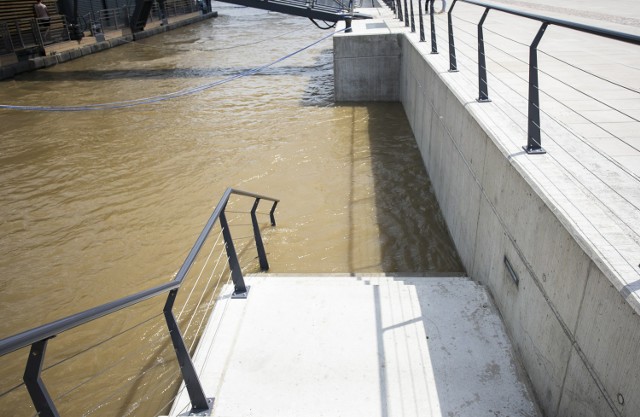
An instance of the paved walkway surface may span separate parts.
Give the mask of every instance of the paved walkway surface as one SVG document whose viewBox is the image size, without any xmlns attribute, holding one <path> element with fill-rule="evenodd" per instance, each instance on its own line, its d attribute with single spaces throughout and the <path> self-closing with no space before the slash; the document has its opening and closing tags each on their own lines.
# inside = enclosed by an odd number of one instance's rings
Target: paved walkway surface
<svg viewBox="0 0 640 417">
<path fill-rule="evenodd" d="M 430 278 L 369 276 L 275 276 L 267 274 L 249 277 L 249 295 L 246 300 L 229 298 L 232 288 L 227 286 L 219 298 L 194 357 L 194 362 L 207 396 L 215 396 L 213 416 L 299 417 L 304 416 L 324 417 L 455 416 L 461 417 L 540 416 L 516 361 L 499 315 L 485 289 L 465 277 Z M 188 415 L 190 405 L 187 394 L 182 390 L 170 415 Z"/>
<path fill-rule="evenodd" d="M 544 155 L 526 155 L 522 149 L 527 140 L 528 78 L 529 47 L 540 26 L 539 22 L 492 10 L 484 23 L 487 77 L 490 103 L 478 103 L 478 62 L 477 27 L 485 8 L 461 2 L 456 3 L 453 13 L 456 53 L 459 72 L 449 73 L 449 51 L 447 39 L 447 14 L 435 14 L 438 54 L 431 54 L 429 17 L 424 18 L 425 42 L 420 41 L 418 3 L 414 2 L 416 33 L 412 32 L 386 8 L 367 10 L 385 23 L 389 32 L 407 32 L 410 39 L 461 99 L 516 167 L 533 186 L 585 251 L 608 277 L 636 312 L 640 314 L 640 46 L 611 40 L 551 25 L 546 31 L 539 47 L 540 95 L 542 146 L 548 153 Z M 507 7 L 640 35 L 640 1 L 607 2 L 570 0 L 559 4 L 550 0 L 538 1 L 505 0 L 491 2 Z M 442 4 L 436 0 L 436 11 Z"/>
</svg>

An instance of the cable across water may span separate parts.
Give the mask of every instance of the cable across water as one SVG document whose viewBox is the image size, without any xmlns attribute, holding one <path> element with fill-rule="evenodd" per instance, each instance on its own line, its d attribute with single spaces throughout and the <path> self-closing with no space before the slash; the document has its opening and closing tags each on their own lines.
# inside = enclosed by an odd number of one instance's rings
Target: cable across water
<svg viewBox="0 0 640 417">
<path fill-rule="evenodd" d="M 0 109 L 24 111 L 59 112 L 79 112 L 88 111 L 120 109 L 155 103 L 169 100 L 194 94 L 225 84 L 234 80 L 256 74 L 263 70 L 281 62 L 298 54 L 346 29 L 346 27 L 321 38 L 295 51 L 264 65 L 247 70 L 221 80 L 161 95 L 124 101 L 83 105 L 67 106 L 32 106 L 0 104 Z"/>
</svg>

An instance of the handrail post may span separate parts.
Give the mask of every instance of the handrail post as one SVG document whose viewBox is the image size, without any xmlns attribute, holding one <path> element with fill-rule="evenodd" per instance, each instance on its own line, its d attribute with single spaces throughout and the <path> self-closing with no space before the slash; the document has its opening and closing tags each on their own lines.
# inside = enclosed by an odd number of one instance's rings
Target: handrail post
<svg viewBox="0 0 640 417">
<path fill-rule="evenodd" d="M 431 36 L 431 54 L 438 54 L 437 46 L 437 42 L 435 29 L 434 10 L 434 4 L 435 0 L 430 0 L 430 14 Z"/>
<path fill-rule="evenodd" d="M 51 398 L 41 377 L 41 372 L 46 350 L 47 343 L 49 339 L 44 339 L 32 344 L 24 374 L 23 379 L 38 415 L 45 417 L 60 417 Z"/>
<path fill-rule="evenodd" d="M 539 82 L 538 71 L 537 48 L 548 25 L 545 21 L 540 28 L 530 47 L 529 72 L 529 87 L 528 110 L 528 135 L 527 145 L 522 148 L 529 154 L 543 154 L 547 152 L 541 146 L 541 129 L 540 118 L 539 95 Z"/>
<path fill-rule="evenodd" d="M 173 305 L 177 295 L 178 289 L 170 290 L 163 312 L 168 326 L 170 335 L 177 357 L 179 366 L 192 406 L 191 413 L 204 413 L 212 409 L 213 402 L 213 398 L 206 398 L 190 356 L 181 334 L 179 328 L 172 311 Z"/>
<path fill-rule="evenodd" d="M 234 285 L 234 292 L 231 298 L 246 298 L 248 291 L 246 287 L 235 249 L 229 229 L 225 213 L 226 205 L 221 212 L 219 217 L 226 249 L 230 268 Z"/>
<path fill-rule="evenodd" d="M 449 72 L 458 72 L 457 66 L 456 53 L 454 39 L 452 17 L 452 12 L 457 0 L 453 0 L 452 4 L 448 12 L 448 28 L 449 50 L 449 60 L 450 64 L 449 68 Z"/>
<path fill-rule="evenodd" d="M 421 2 L 422 4 L 422 0 L 418 0 L 419 23 L 420 38 L 420 42 L 425 42 L 424 23 L 423 18 L 422 7 Z M 429 0 L 425 0 L 425 6 L 427 1 Z"/>
<path fill-rule="evenodd" d="M 410 20 L 411 26 L 411 32 L 414 33 L 415 33 L 415 22 L 414 15 L 413 0 L 409 0 L 410 7 L 411 21 Z"/>
<path fill-rule="evenodd" d="M 397 14 L 399 21 L 403 22 L 403 15 L 402 4 L 402 0 L 397 0 L 398 13 Z"/>
<path fill-rule="evenodd" d="M 409 27 L 410 24 L 409 19 L 408 10 L 407 0 L 404 0 L 404 15 L 405 27 Z"/>
<path fill-rule="evenodd" d="M 274 215 L 276 207 L 278 203 L 278 201 L 274 201 L 272 205 L 272 207 L 269 214 L 270 216 L 271 225 L 274 226 L 276 226 L 275 216 Z"/>
<path fill-rule="evenodd" d="M 263 243 L 261 236 L 259 225 L 257 220 L 256 211 L 260 201 L 260 199 L 256 198 L 253 206 L 251 212 L 252 223 L 253 225 L 254 237 L 260 265 L 262 271 L 268 271 L 269 267 Z"/>
<path fill-rule="evenodd" d="M 478 25 L 478 66 L 479 88 L 479 98 L 476 100 L 479 102 L 489 102 L 491 101 L 488 96 L 488 87 L 486 65 L 486 60 L 485 56 L 483 32 L 482 26 L 487 16 L 490 9 L 486 8 Z"/>
</svg>

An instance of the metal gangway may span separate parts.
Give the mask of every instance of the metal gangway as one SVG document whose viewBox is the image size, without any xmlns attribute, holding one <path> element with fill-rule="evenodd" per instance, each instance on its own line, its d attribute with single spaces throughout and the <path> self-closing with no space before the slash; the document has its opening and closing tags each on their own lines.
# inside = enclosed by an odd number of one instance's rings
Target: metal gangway
<svg viewBox="0 0 640 417">
<path fill-rule="evenodd" d="M 355 11 L 362 0 L 330 0 L 218 0 L 224 2 L 259 9 L 271 11 L 308 18 L 314 22 L 319 21 L 334 23 L 346 20 L 348 28 L 352 19 L 370 19 L 371 16 Z M 131 20 L 131 27 L 133 32 L 143 31 L 153 6 L 153 0 L 136 0 L 135 8 Z M 211 12 L 211 0 L 201 2 L 203 13 Z M 158 1 L 160 10 L 164 10 L 166 1 Z M 326 28 L 332 27 L 329 23 Z"/>
</svg>

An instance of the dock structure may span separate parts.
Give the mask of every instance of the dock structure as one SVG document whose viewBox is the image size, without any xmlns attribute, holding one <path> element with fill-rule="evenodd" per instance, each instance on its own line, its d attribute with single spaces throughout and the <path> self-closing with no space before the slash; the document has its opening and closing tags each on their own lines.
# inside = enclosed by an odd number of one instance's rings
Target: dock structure
<svg viewBox="0 0 640 417">
<path fill-rule="evenodd" d="M 638 86 L 640 59 L 639 4 L 625 1 L 602 10 L 593 2 L 550 2 L 457 0 L 448 4 L 451 14 L 423 15 L 422 32 L 416 3 L 413 25 L 406 13 L 407 2 L 391 3 L 404 11 L 403 22 L 386 6 L 365 11 L 376 18 L 353 23 L 352 32 L 334 36 L 334 64 L 337 101 L 400 101 L 403 105 L 452 238 L 470 277 L 486 286 L 494 298 L 512 342 L 530 378 L 538 404 L 547 416 L 637 416 L 640 404 L 640 315 L 640 93 Z M 529 152 L 532 129 L 541 135 L 534 139 L 542 152 Z M 572 30 L 568 21 L 579 23 Z M 531 104 L 537 93 L 540 102 Z M 538 111 L 540 119 L 530 118 Z"/>
<path fill-rule="evenodd" d="M 540 416 L 529 390 L 526 375 L 518 363 L 497 310 L 485 288 L 465 277 L 420 277 L 372 275 L 295 276 L 263 274 L 248 277 L 249 295 L 247 299 L 232 299 L 233 286 L 227 286 L 220 296 L 193 359 L 203 390 L 214 398 L 213 416 L 260 417 L 339 416 L 360 417 L 485 416 Z M 192 409 L 186 390 L 182 389 L 171 411 L 171 416 L 187 416 Z"/>
<path fill-rule="evenodd" d="M 44 55 L 18 61 L 14 54 L 2 55 L 0 52 L 0 80 L 8 79 L 22 73 L 50 67 L 102 51 L 172 30 L 218 16 L 218 12 L 214 11 L 204 14 L 200 12 L 167 17 L 166 22 L 159 20 L 152 21 L 147 23 L 144 31 L 133 33 L 127 28 L 102 30 L 100 39 L 94 36 L 86 36 L 79 40 L 71 40 L 46 44 L 43 48 Z M 0 32 L 0 41 L 3 36 Z"/>
</svg>

